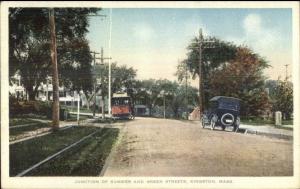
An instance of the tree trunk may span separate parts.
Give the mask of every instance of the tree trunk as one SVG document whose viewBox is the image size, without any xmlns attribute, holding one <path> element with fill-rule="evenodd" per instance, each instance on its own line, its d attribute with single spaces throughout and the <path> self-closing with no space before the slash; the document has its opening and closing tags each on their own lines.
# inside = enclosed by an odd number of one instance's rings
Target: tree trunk
<svg viewBox="0 0 300 189">
<path fill-rule="evenodd" d="M 49 11 L 49 20 L 51 39 L 51 51 L 52 69 L 53 77 L 52 75 L 53 91 L 53 103 L 52 112 L 53 110 L 52 117 L 52 126 L 53 130 L 58 130 L 59 128 L 59 90 L 58 86 L 59 86 L 58 76 L 57 59 L 56 44 L 55 25 L 54 14 L 54 10 L 52 7 Z"/>
<path fill-rule="evenodd" d="M 32 86 L 28 86 L 24 88 L 26 88 L 26 93 L 27 93 L 29 98 L 27 99 L 30 101 L 35 101 L 36 91 L 34 91 Z"/>
</svg>

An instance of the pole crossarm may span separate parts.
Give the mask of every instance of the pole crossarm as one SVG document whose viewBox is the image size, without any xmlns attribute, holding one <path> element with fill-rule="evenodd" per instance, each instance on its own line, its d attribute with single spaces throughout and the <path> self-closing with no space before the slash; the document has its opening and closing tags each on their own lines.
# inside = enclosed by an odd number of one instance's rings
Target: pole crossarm
<svg viewBox="0 0 300 189">
<path fill-rule="evenodd" d="M 199 54 L 199 68 L 198 72 L 199 76 L 199 102 L 200 118 L 201 120 L 203 109 L 204 111 L 203 104 L 204 96 L 203 89 L 204 89 L 203 85 L 202 60 L 202 54 L 203 49 L 209 49 L 214 48 L 216 47 L 215 42 L 217 41 L 209 39 L 204 39 L 202 32 L 202 30 L 200 27 L 199 33 L 199 37 L 197 42 L 191 43 L 199 45 L 195 47 L 191 47 L 191 49 L 197 49 Z"/>
</svg>

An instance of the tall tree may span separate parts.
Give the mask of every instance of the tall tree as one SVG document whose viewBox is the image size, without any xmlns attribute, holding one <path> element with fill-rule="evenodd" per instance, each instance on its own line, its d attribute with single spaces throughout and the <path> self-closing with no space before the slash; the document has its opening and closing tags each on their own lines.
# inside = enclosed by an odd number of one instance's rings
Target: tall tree
<svg viewBox="0 0 300 189">
<path fill-rule="evenodd" d="M 21 76 L 21 81 L 29 95 L 29 100 L 34 100 L 36 94 L 40 83 L 45 81 L 50 72 L 50 37 L 49 26 L 48 9 L 44 8 L 11 8 L 9 14 L 9 65 L 10 63 L 9 72 L 12 77 L 17 71 Z M 96 14 L 99 9 L 91 8 L 57 8 L 55 12 L 56 29 L 57 43 L 58 63 L 60 78 L 60 84 L 71 86 L 77 89 L 81 88 L 87 90 L 91 90 L 89 83 L 92 81 L 88 77 L 91 73 L 89 68 L 92 60 L 89 51 L 89 47 L 85 35 L 88 31 L 88 14 Z M 81 82 L 77 82 L 78 78 L 73 75 L 77 73 L 84 73 L 87 79 L 81 80 Z"/>
<path fill-rule="evenodd" d="M 206 106 L 209 98 L 209 92 L 207 89 L 209 88 L 208 84 L 210 79 L 213 74 L 213 72 L 223 66 L 227 62 L 235 57 L 236 52 L 237 48 L 234 44 L 220 40 L 212 37 L 207 39 L 214 42 L 210 45 L 214 48 L 203 48 L 202 53 L 202 79 L 204 83 L 204 106 Z M 197 37 L 192 40 L 190 44 L 187 48 L 188 52 L 187 55 L 187 59 L 183 61 L 188 67 L 189 72 L 190 72 L 195 80 L 196 76 L 200 77 L 199 76 L 199 40 Z M 180 76 L 180 71 L 177 75 Z"/>
<path fill-rule="evenodd" d="M 222 95 L 236 97 L 242 99 L 244 105 L 242 111 L 243 114 L 250 115 L 260 115 L 266 110 L 270 107 L 268 96 L 265 90 L 264 85 L 265 78 L 263 75 L 263 70 L 269 66 L 265 60 L 258 55 L 252 52 L 249 48 L 245 47 L 238 47 L 235 58 L 224 64 L 222 67 L 215 71 L 211 78 L 209 85 L 210 87 L 210 92 L 212 96 Z"/>
</svg>

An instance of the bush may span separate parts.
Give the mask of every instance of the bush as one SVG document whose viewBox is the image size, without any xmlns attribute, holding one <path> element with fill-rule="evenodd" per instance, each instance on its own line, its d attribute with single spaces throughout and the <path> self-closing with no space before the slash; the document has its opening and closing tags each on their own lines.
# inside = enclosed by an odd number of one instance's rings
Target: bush
<svg viewBox="0 0 300 189">
<path fill-rule="evenodd" d="M 10 117 L 13 117 L 26 114 L 34 114 L 46 116 L 48 113 L 52 111 L 52 104 L 51 102 L 48 104 L 44 102 L 38 101 L 19 101 L 14 97 L 10 97 L 9 100 L 9 113 Z"/>
</svg>

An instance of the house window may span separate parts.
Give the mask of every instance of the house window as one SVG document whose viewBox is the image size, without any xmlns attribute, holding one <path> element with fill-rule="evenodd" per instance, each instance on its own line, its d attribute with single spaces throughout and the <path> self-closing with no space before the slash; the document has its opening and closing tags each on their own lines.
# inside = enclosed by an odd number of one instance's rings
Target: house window
<svg viewBox="0 0 300 189">
<path fill-rule="evenodd" d="M 66 92 L 64 91 L 59 91 L 59 97 L 66 97 Z"/>
</svg>

